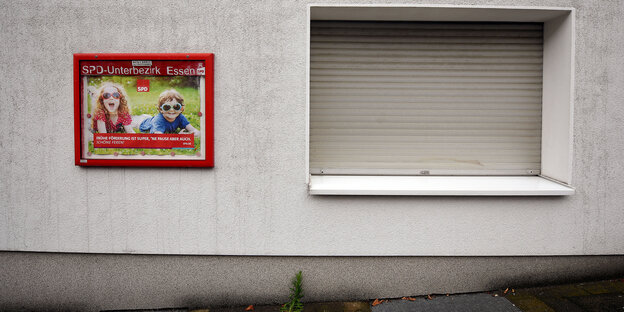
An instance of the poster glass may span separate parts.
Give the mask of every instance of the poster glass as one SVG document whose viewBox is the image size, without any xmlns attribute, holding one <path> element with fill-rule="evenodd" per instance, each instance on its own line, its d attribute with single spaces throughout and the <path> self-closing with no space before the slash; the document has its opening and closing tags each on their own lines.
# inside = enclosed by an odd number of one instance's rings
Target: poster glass
<svg viewBox="0 0 624 312">
<path fill-rule="evenodd" d="M 170 166 L 213 167 L 213 54 L 75 54 L 74 58 L 76 130 L 76 165 L 88 166 Z"/>
</svg>

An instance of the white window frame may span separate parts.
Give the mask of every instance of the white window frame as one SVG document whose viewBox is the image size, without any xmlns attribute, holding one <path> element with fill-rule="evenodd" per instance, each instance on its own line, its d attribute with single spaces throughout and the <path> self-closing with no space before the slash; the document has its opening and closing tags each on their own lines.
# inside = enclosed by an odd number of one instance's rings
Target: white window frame
<svg viewBox="0 0 624 312">
<path fill-rule="evenodd" d="M 575 8 L 569 8 L 426 5 L 338 5 L 311 4 L 308 7 L 306 108 L 306 174 L 310 194 L 317 195 L 431 195 L 486 196 L 558 196 L 575 194 L 572 185 L 573 133 L 574 65 L 575 29 Z M 540 22 L 544 25 L 541 170 L 540 176 L 412 176 L 342 175 L 311 175 L 309 166 L 310 128 L 310 20 L 399 21 L 474 22 Z"/>
</svg>

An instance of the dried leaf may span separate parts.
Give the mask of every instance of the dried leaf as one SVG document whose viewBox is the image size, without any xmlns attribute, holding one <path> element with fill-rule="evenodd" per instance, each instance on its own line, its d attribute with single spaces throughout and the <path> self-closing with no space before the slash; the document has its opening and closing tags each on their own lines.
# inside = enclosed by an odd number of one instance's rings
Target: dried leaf
<svg viewBox="0 0 624 312">
<path fill-rule="evenodd" d="M 375 299 L 372 304 L 372 306 L 375 306 L 385 302 L 388 302 L 388 300 L 383 300 L 385 299 L 379 300 L 380 299 Z"/>
<path fill-rule="evenodd" d="M 403 297 L 400 299 L 404 300 L 415 301 L 416 299 L 412 297 Z"/>
<path fill-rule="evenodd" d="M 254 306 L 253 305 L 249 305 L 245 310 L 246 311 L 254 311 Z"/>
<path fill-rule="evenodd" d="M 376 306 L 384 302 L 382 301 L 384 300 L 375 299 L 372 304 L 372 306 Z"/>
</svg>

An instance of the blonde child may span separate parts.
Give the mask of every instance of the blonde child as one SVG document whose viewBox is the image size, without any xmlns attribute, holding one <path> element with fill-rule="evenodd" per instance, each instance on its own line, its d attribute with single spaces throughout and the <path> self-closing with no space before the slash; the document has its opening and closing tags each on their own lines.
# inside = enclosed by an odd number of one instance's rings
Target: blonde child
<svg viewBox="0 0 624 312">
<path fill-rule="evenodd" d="M 121 85 L 110 83 L 106 83 L 100 87 L 96 93 L 95 106 L 94 108 L 92 128 L 93 132 L 106 133 L 122 132 L 131 133 L 135 133 L 131 126 L 132 119 L 129 110 L 127 100 L 127 96 L 124 89 Z"/>
<path fill-rule="evenodd" d="M 158 103 L 156 107 L 159 113 L 158 115 L 151 117 L 147 116 L 147 118 L 141 122 L 139 128 L 141 132 L 146 132 L 159 134 L 166 133 L 176 133 L 179 127 L 182 130 L 178 133 L 192 133 L 196 137 L 200 137 L 200 131 L 193 127 L 187 119 L 182 113 L 184 112 L 184 99 L 180 93 L 173 89 L 169 89 L 160 94 Z"/>
</svg>

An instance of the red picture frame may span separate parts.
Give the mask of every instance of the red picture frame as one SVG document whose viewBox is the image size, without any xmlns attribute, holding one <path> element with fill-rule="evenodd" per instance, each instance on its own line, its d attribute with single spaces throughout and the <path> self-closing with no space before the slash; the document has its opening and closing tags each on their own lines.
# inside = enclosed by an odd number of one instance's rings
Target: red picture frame
<svg viewBox="0 0 624 312">
<path fill-rule="evenodd" d="M 214 167 L 214 53 L 154 53 L 140 54 L 118 53 L 91 53 L 87 54 L 74 54 L 74 107 L 75 165 L 80 166 L 180 167 Z"/>
</svg>

